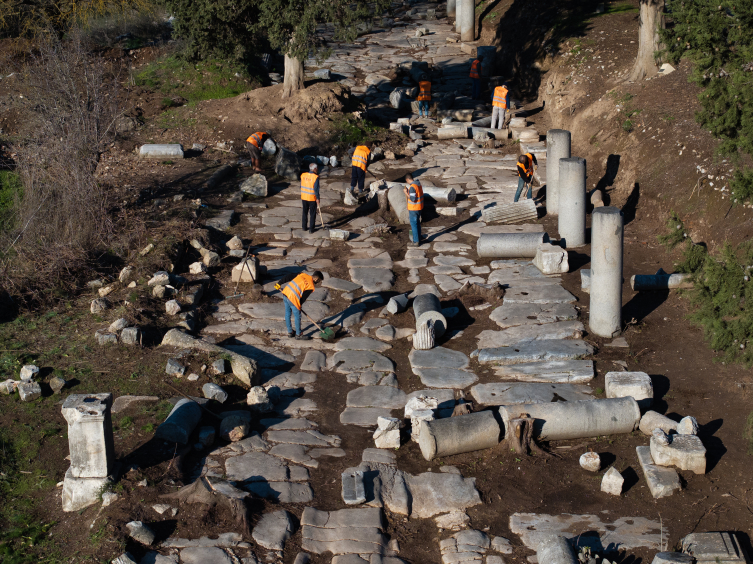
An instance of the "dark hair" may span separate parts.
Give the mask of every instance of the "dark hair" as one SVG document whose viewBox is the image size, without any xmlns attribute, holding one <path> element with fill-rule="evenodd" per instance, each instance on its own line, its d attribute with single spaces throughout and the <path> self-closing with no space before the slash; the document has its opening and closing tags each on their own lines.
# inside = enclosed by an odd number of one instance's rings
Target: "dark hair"
<svg viewBox="0 0 753 564">
<path fill-rule="evenodd" d="M 529 161 L 528 157 L 525 155 L 520 155 L 518 159 L 518 162 L 522 164 L 528 163 Z"/>
<path fill-rule="evenodd" d="M 408 182 L 413 180 L 414 178 L 412 174 L 411 173 L 407 173 L 406 175 L 405 173 L 405 181 Z"/>
<path fill-rule="evenodd" d="M 318 271 L 314 271 L 312 275 L 313 278 L 318 278 L 319 280 L 323 280 L 323 276 L 321 272 L 321 271 L 316 270 Z"/>
</svg>

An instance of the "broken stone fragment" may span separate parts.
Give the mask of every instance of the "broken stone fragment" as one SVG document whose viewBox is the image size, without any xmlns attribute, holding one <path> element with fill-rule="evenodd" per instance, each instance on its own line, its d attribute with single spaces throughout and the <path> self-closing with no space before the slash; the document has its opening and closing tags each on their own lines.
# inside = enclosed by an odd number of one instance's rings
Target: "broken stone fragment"
<svg viewBox="0 0 753 564">
<path fill-rule="evenodd" d="M 222 414 L 223 418 L 220 427 L 220 438 L 230 442 L 236 442 L 241 440 L 248 436 L 250 429 L 251 413 L 244 411 L 227 412 Z"/>
<path fill-rule="evenodd" d="M 686 416 L 681 420 L 677 426 L 677 433 L 681 435 L 698 435 L 698 424 L 695 418 L 691 416 Z"/>
<path fill-rule="evenodd" d="M 25 383 L 19 383 L 17 387 L 21 401 L 28 402 L 32 401 L 40 397 L 42 393 L 41 388 L 39 383 L 35 382 L 27 382 Z"/>
<path fill-rule="evenodd" d="M 165 303 L 166 312 L 170 315 L 176 315 L 181 312 L 181 305 L 174 299 L 169 301 Z"/>
<path fill-rule="evenodd" d="M 199 405 L 190 399 L 184 398 L 177 402 L 175 406 L 166 419 L 157 429 L 154 437 L 170 443 L 188 444 L 189 438 L 201 418 L 202 411 Z"/>
<path fill-rule="evenodd" d="M 122 344 L 130 345 L 134 345 L 139 344 L 140 338 L 140 332 L 139 328 L 135 327 L 126 327 L 121 331 L 120 340 Z"/>
<path fill-rule="evenodd" d="M 272 411 L 273 407 L 272 403 L 270 400 L 267 390 L 260 386 L 255 386 L 249 390 L 246 400 L 251 409 L 256 412 L 261 413 Z"/>
<path fill-rule="evenodd" d="M 20 375 L 20 379 L 25 382 L 28 382 L 34 379 L 39 373 L 39 368 L 34 365 L 26 365 L 21 368 Z"/>
<path fill-rule="evenodd" d="M 109 324 L 108 331 L 112 333 L 117 333 L 121 331 L 128 326 L 128 322 L 126 318 L 120 318 Z"/>
<path fill-rule="evenodd" d="M 365 493 L 364 478 L 362 470 L 350 469 L 342 473 L 342 499 L 346 505 L 360 505 L 366 501 Z"/>
<path fill-rule="evenodd" d="M 228 241 L 226 245 L 229 250 L 242 250 L 243 248 L 243 243 L 241 239 L 236 235 L 237 236 L 234 236 Z"/>
<path fill-rule="evenodd" d="M 208 270 L 205 264 L 201 262 L 193 262 L 189 267 L 189 273 L 196 275 L 205 273 Z"/>
<path fill-rule="evenodd" d="M 660 430 L 656 430 L 652 436 L 650 443 L 650 451 L 655 464 L 662 466 L 675 466 L 683 470 L 689 470 L 697 474 L 706 474 L 706 450 L 698 436 L 694 435 L 675 435 L 667 436 Z M 661 436 L 662 435 L 668 439 L 665 443 Z"/>
<path fill-rule="evenodd" d="M 588 452 L 580 456 L 579 462 L 581 467 L 586 470 L 592 472 L 598 472 L 601 468 L 601 461 L 598 453 Z"/>
<path fill-rule="evenodd" d="M 93 314 L 98 314 L 103 312 L 108 309 L 110 305 L 109 301 L 105 298 L 97 298 L 91 301 L 90 308 L 90 312 Z"/>
<path fill-rule="evenodd" d="M 60 393 L 62 389 L 66 386 L 67 382 L 62 378 L 56 376 L 51 379 L 49 383 L 50 387 L 53 391 L 53 393 L 58 394 Z"/>
<path fill-rule="evenodd" d="M 639 424 L 639 428 L 642 433 L 646 435 L 651 436 L 654 430 L 658 428 L 662 430 L 666 433 L 677 430 L 678 423 L 654 411 L 648 410 L 642 417 Z"/>
<path fill-rule="evenodd" d="M 147 526 L 140 521 L 133 521 L 126 524 L 126 526 L 129 532 L 129 536 L 135 540 L 145 545 L 151 545 L 155 539 L 155 533 Z"/>
<path fill-rule="evenodd" d="M 211 399 L 219 402 L 220 403 L 224 403 L 228 398 L 228 394 L 219 385 L 212 383 L 207 383 L 201 388 L 205 398 Z"/>
<path fill-rule="evenodd" d="M 181 364 L 175 359 L 168 359 L 166 366 L 166 373 L 173 376 L 182 377 L 185 372 L 186 367 Z"/>
<path fill-rule="evenodd" d="M 166 271 L 159 271 L 154 273 L 153 277 L 148 281 L 148 286 L 152 286 L 159 285 L 165 286 L 169 284 L 170 280 L 170 274 Z"/>
<path fill-rule="evenodd" d="M 601 491 L 613 495 L 621 495 L 624 481 L 623 476 L 613 466 L 603 475 L 601 486 Z"/>
</svg>

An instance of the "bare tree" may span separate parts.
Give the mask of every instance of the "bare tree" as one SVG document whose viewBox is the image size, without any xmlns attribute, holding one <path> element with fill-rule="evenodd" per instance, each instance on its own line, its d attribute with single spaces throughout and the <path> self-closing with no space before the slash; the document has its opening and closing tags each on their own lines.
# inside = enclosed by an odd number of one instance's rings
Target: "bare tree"
<svg viewBox="0 0 753 564">
<path fill-rule="evenodd" d="M 666 0 L 640 0 L 639 50 L 635 63 L 629 77 L 630 81 L 634 82 L 655 76 L 658 72 L 655 55 L 660 48 L 660 38 L 658 30 L 665 27 L 664 9 Z"/>
</svg>

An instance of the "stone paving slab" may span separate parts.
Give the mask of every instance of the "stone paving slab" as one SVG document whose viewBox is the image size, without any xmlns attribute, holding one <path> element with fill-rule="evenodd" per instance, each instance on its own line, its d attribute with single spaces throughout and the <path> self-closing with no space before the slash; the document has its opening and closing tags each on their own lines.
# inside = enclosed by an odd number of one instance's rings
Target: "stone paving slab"
<svg viewBox="0 0 753 564">
<path fill-rule="evenodd" d="M 406 402 L 406 394 L 400 389 L 388 386 L 365 386 L 352 390 L 347 395 L 346 406 L 358 408 L 373 408 L 402 409 Z"/>
<path fill-rule="evenodd" d="M 433 388 L 463 389 L 474 384 L 478 381 L 478 377 L 472 372 L 450 368 L 414 368 L 413 372 L 420 377 L 422 384 L 428 387 Z"/>
<path fill-rule="evenodd" d="M 305 371 L 318 372 L 324 370 L 326 367 L 326 356 L 323 352 L 315 350 L 311 350 L 307 352 L 300 369 Z"/>
<path fill-rule="evenodd" d="M 339 351 L 346 350 L 353 350 L 368 351 L 383 352 L 392 348 L 392 346 L 380 341 L 366 337 L 347 337 L 339 340 L 335 346 L 335 350 Z"/>
<path fill-rule="evenodd" d="M 367 407 L 363 408 L 353 407 L 347 407 L 340 415 L 340 422 L 344 425 L 351 425 L 363 427 L 375 427 L 379 417 L 392 417 L 392 410 L 385 408 Z"/>
<path fill-rule="evenodd" d="M 375 292 L 386 291 L 393 287 L 395 279 L 394 273 L 389 268 L 359 268 L 350 268 L 349 273 L 353 281 L 361 286 L 368 292 Z"/>
<path fill-rule="evenodd" d="M 488 317 L 503 329 L 526 325 L 539 325 L 561 321 L 575 320 L 578 316 L 577 310 L 571 303 L 559 304 L 538 304 L 504 303 L 502 305 L 494 309 Z"/>
<path fill-rule="evenodd" d="M 441 347 L 436 347 L 433 349 L 425 351 L 414 349 L 407 355 L 415 374 L 415 368 L 447 368 L 464 369 L 468 367 L 470 361 L 467 355 L 461 352 Z"/>
<path fill-rule="evenodd" d="M 573 320 L 557 322 L 541 325 L 522 325 L 498 331 L 484 330 L 477 337 L 477 348 L 481 349 L 508 346 L 519 343 L 544 340 L 576 338 L 582 336 L 585 329 L 581 322 Z"/>
<path fill-rule="evenodd" d="M 530 362 L 566 360 L 576 359 L 593 354 L 593 346 L 582 340 L 559 340 L 533 341 L 517 346 L 500 347 L 480 350 L 477 362 L 501 365 L 506 365 Z"/>
<path fill-rule="evenodd" d="M 577 298 L 568 291 L 559 285 L 552 284 L 536 287 L 523 287 L 510 289 L 505 293 L 504 300 L 504 304 L 519 303 L 543 304 L 562 303 L 569 303 L 577 301 Z"/>
<path fill-rule="evenodd" d="M 353 372 L 365 371 L 386 372 L 393 372 L 395 368 L 393 361 L 386 357 L 374 351 L 367 351 L 343 350 L 336 353 L 328 359 L 328 365 L 330 369 L 334 369 L 336 372 L 345 374 Z"/>
<path fill-rule="evenodd" d="M 339 447 L 341 442 L 340 437 L 332 435 L 325 435 L 315 430 L 268 430 L 266 440 L 277 443 L 284 443 L 308 446 L 317 447 Z"/>
<path fill-rule="evenodd" d="M 313 499 L 313 491 L 308 483 L 278 482 L 269 481 L 271 482 L 255 482 L 244 484 L 243 488 L 256 495 L 263 498 L 277 501 L 281 503 L 310 503 Z"/>
<path fill-rule="evenodd" d="M 537 383 L 526 383 L 515 382 L 511 383 L 499 383 L 479 384 L 470 389 L 475 402 L 481 405 L 492 406 L 539 403 L 548 403 L 556 401 L 576 401 L 593 399 L 591 387 L 584 385 Z"/>
<path fill-rule="evenodd" d="M 428 518 L 453 511 L 462 511 L 482 503 L 480 496 L 475 487 L 475 478 L 465 478 L 460 474 L 427 472 L 416 476 L 405 474 L 405 483 L 409 490 L 412 499 L 411 518 Z"/>
<path fill-rule="evenodd" d="M 564 361 L 556 361 L 534 362 L 494 367 L 495 374 L 502 380 L 512 380 L 526 382 L 534 382 L 584 384 L 592 380 L 595 375 L 593 360 L 566 360 Z"/>
<path fill-rule="evenodd" d="M 345 292 L 352 292 L 357 290 L 361 288 L 361 285 L 353 282 L 341 279 L 335 278 L 329 277 L 331 278 L 325 278 L 322 282 L 323 287 L 337 290 Z"/>
</svg>

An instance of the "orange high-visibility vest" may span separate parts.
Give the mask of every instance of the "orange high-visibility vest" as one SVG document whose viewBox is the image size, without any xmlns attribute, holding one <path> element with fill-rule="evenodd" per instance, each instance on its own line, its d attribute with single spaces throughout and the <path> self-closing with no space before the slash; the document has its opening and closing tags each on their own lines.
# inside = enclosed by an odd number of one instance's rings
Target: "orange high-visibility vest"
<svg viewBox="0 0 753 564">
<path fill-rule="evenodd" d="M 481 79 L 481 61 L 475 59 L 472 63 L 470 74 L 470 78 L 477 79 Z"/>
<path fill-rule="evenodd" d="M 282 294 L 287 297 L 296 308 L 300 310 L 301 308 L 301 300 L 304 292 L 315 289 L 312 276 L 306 273 L 302 273 L 297 276 L 282 289 Z"/>
<path fill-rule="evenodd" d="M 506 98 L 508 93 L 508 89 L 503 86 L 497 86 L 494 91 L 493 102 L 493 106 L 507 109 L 506 108 L 507 106 Z"/>
<path fill-rule="evenodd" d="M 419 94 L 416 100 L 423 101 L 431 101 L 431 82 L 427 81 L 419 81 Z"/>
<path fill-rule="evenodd" d="M 528 167 L 524 166 L 522 163 L 518 162 L 517 167 L 523 171 L 524 176 L 529 176 L 533 171 L 533 157 L 531 153 L 526 153 L 525 155 L 528 159 Z"/>
<path fill-rule="evenodd" d="M 365 172 L 367 167 L 368 157 L 371 151 L 365 146 L 357 146 L 353 154 L 352 161 L 352 166 L 360 168 Z"/>
<path fill-rule="evenodd" d="M 407 203 L 407 209 L 410 211 L 421 211 L 423 208 L 423 192 L 422 187 L 420 181 L 415 180 L 410 186 L 409 191 L 409 195 Z M 411 195 L 411 191 L 415 191 L 415 195 Z"/>
<path fill-rule="evenodd" d="M 318 178 L 318 175 L 311 173 L 303 173 L 301 176 L 301 199 L 307 201 L 316 201 L 315 184 Z"/>
<path fill-rule="evenodd" d="M 252 135 L 248 137 L 246 141 L 254 145 L 261 150 L 262 146 L 262 142 L 263 136 L 267 134 L 264 132 L 257 132 Z"/>
</svg>

